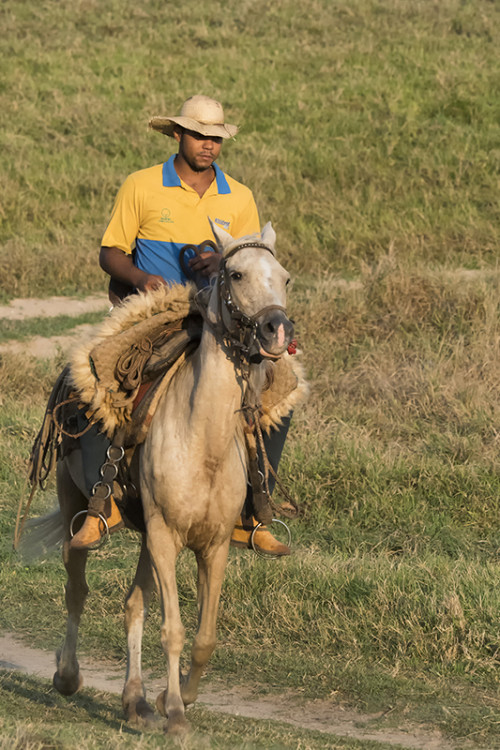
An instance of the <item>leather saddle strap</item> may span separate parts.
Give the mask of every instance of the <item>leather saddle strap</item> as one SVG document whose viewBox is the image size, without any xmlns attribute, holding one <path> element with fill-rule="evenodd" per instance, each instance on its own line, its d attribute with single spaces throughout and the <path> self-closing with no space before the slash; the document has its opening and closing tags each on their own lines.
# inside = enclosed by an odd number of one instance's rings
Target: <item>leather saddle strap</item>
<svg viewBox="0 0 500 750">
<path fill-rule="evenodd" d="M 245 425 L 245 438 L 247 447 L 249 480 L 252 488 L 252 498 L 253 514 L 257 521 L 264 524 L 270 524 L 273 518 L 273 514 L 271 505 L 269 495 L 263 485 L 262 474 L 259 469 L 257 449 L 253 426 L 247 421 Z"/>
</svg>

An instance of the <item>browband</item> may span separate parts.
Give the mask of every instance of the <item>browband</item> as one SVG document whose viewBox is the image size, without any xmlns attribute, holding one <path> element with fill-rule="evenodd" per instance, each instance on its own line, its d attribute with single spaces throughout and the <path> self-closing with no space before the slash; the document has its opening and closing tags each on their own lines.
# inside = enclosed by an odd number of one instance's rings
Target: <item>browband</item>
<svg viewBox="0 0 500 750">
<path fill-rule="evenodd" d="M 270 252 L 274 257 L 274 252 L 267 244 L 256 242 L 245 242 L 247 243 L 242 243 L 238 245 L 230 251 L 225 255 L 223 256 L 225 260 L 233 255 L 240 250 L 244 248 L 250 248 L 252 247 L 265 249 Z"/>
</svg>

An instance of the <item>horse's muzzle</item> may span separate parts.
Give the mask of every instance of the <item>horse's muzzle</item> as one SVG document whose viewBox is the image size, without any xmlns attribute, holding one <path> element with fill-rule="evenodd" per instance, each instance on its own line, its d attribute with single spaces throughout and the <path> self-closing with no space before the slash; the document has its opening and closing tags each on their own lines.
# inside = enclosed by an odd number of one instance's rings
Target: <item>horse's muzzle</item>
<svg viewBox="0 0 500 750">
<path fill-rule="evenodd" d="M 257 339 L 261 347 L 261 354 L 264 356 L 278 357 L 285 352 L 293 337 L 294 333 L 293 323 L 289 320 L 284 311 L 277 309 L 266 312 L 258 321 Z"/>
</svg>

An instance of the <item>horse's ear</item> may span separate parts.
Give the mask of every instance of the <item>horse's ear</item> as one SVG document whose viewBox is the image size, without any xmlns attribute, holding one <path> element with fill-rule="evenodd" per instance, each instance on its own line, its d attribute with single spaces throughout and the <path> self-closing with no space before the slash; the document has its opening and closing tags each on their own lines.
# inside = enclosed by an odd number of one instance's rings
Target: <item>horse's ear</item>
<svg viewBox="0 0 500 750">
<path fill-rule="evenodd" d="M 227 232 L 219 226 L 209 217 L 208 218 L 209 222 L 214 236 L 219 250 L 222 254 L 224 252 L 224 248 L 234 241 L 233 237 Z"/>
<path fill-rule="evenodd" d="M 275 250 L 276 234 L 274 230 L 270 221 L 263 227 L 261 234 L 262 239 L 265 244 L 269 246 L 275 256 L 276 253 Z"/>
</svg>

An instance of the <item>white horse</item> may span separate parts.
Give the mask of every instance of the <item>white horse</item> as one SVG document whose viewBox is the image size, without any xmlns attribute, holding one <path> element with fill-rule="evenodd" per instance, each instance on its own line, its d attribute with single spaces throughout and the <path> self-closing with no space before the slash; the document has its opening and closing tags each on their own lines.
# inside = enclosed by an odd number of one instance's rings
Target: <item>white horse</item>
<svg viewBox="0 0 500 750">
<path fill-rule="evenodd" d="M 162 606 L 161 642 L 167 658 L 167 688 L 158 697 L 156 706 L 167 719 L 167 731 L 180 732 L 186 728 L 185 707 L 196 700 L 200 678 L 216 644 L 216 618 L 232 530 L 243 506 L 247 487 L 246 453 L 241 416 L 242 404 L 258 404 L 263 384 L 266 358 L 278 358 L 285 352 L 294 332 L 285 311 L 288 274 L 275 258 L 275 233 L 269 223 L 260 234 L 237 240 L 212 224 L 218 246 L 223 254 L 221 270 L 209 296 L 200 346 L 176 372 L 160 401 L 139 457 L 140 490 L 146 526 L 137 572 L 126 602 L 126 624 L 128 651 L 127 675 L 122 697 L 126 719 L 141 726 L 154 721 L 154 711 L 146 701 L 141 671 L 141 646 L 144 618 L 155 583 L 158 588 Z M 88 589 L 85 577 L 86 551 L 69 549 L 69 524 L 76 509 L 82 508 L 83 500 L 72 479 L 66 460 L 58 463 L 58 495 L 66 529 L 63 556 L 67 572 L 66 599 L 68 614 L 66 637 L 59 656 L 53 685 L 63 694 L 73 694 L 82 684 L 76 654 L 78 627 Z M 187 675 L 180 675 L 180 658 L 186 634 L 181 621 L 176 581 L 176 557 L 185 546 L 192 549 L 196 557 L 198 569 L 197 591 L 199 622 L 191 653 L 191 665 Z"/>
</svg>

